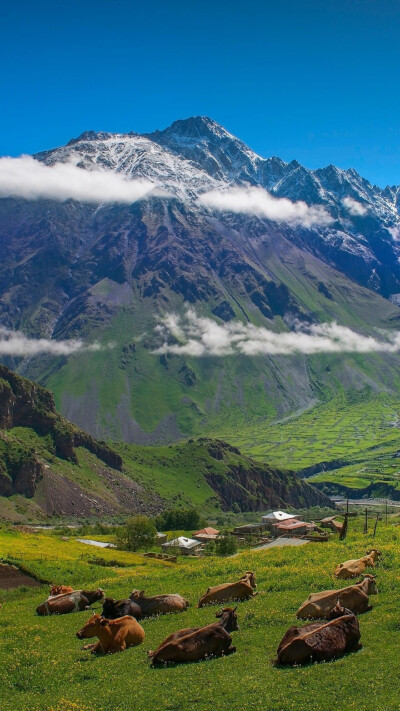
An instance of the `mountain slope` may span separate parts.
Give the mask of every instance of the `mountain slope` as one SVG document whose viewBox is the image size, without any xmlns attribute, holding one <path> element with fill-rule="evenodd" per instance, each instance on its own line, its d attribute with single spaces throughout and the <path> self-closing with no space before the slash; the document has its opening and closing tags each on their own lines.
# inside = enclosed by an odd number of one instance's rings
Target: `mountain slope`
<svg viewBox="0 0 400 711">
<path fill-rule="evenodd" d="M 400 386 L 396 354 L 335 355 L 328 358 L 307 355 L 203 357 L 155 353 L 162 342 L 157 326 L 171 312 L 182 318 L 187 305 L 221 325 L 234 321 L 261 326 L 279 333 L 291 333 L 298 323 L 315 324 L 333 320 L 363 334 L 376 334 L 376 329 L 397 330 L 400 314 L 396 294 L 400 293 L 399 251 L 394 235 L 399 219 L 399 189 L 380 190 L 354 173 L 332 167 L 313 172 L 293 162 L 261 158 L 209 118 L 196 117 L 175 123 L 168 129 L 144 136 L 86 132 L 63 147 L 36 155 L 42 163 L 72 162 L 88 170 L 96 168 L 151 180 L 163 190 L 131 205 L 111 204 L 93 205 L 70 200 L 63 202 L 9 198 L 0 200 L 0 325 L 56 340 L 77 337 L 104 344 L 104 350 L 77 353 L 68 357 L 4 358 L 5 363 L 53 390 L 60 411 L 95 437 L 145 444 L 173 441 L 185 436 L 237 429 L 310 407 L 335 395 L 340 389 L 398 393 Z M 331 224 L 307 226 L 212 209 L 198 199 L 205 192 L 250 185 L 267 188 L 273 195 L 323 206 L 332 218 Z"/>
<path fill-rule="evenodd" d="M 119 445 L 116 450 L 84 433 L 57 413 L 50 392 L 0 366 L 0 513 L 3 518 L 14 520 L 40 519 L 47 515 L 88 516 L 122 515 L 134 512 L 157 513 L 169 506 L 197 505 L 210 512 L 217 510 L 256 511 L 278 506 L 296 506 L 329 505 L 329 499 L 291 472 L 277 470 L 242 455 L 239 450 L 221 441 L 204 439 L 181 444 L 174 447 L 152 448 Z"/>
</svg>

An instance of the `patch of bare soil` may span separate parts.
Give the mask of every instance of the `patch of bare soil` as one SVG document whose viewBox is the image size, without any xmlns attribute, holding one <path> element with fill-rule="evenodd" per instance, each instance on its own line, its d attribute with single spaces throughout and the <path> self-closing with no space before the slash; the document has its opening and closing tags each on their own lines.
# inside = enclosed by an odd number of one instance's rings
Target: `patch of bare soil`
<svg viewBox="0 0 400 711">
<path fill-rule="evenodd" d="M 41 584 L 32 577 L 23 573 L 14 566 L 5 564 L 0 564 L 0 589 L 6 590 L 20 587 L 21 586 L 37 587 Z"/>
</svg>

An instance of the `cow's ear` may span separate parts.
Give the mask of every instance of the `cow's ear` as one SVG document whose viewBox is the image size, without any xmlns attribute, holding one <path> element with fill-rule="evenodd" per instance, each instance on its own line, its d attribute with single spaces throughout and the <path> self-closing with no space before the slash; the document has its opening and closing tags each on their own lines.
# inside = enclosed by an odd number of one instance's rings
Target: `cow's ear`
<svg viewBox="0 0 400 711">
<path fill-rule="evenodd" d="M 145 592 L 145 590 L 141 590 L 140 592 L 140 596 L 144 596 Z"/>
<path fill-rule="evenodd" d="M 102 618 L 100 621 L 100 625 L 103 626 L 107 626 L 109 622 L 109 620 L 105 618 Z"/>
</svg>

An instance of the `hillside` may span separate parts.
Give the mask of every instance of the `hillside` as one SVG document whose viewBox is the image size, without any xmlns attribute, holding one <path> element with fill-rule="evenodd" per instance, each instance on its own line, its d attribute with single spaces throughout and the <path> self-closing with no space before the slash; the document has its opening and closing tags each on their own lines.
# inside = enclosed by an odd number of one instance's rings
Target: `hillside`
<svg viewBox="0 0 400 711">
<path fill-rule="evenodd" d="M 50 392 L 0 366 L 0 512 L 3 518 L 19 521 L 34 520 L 53 515 L 82 517 L 122 515 L 135 512 L 154 514 L 173 505 L 194 505 L 211 512 L 216 510 L 257 511 L 272 507 L 286 506 L 305 507 L 315 505 L 329 505 L 329 499 L 291 472 L 272 468 L 264 463 L 256 462 L 225 442 L 204 438 L 167 447 L 143 447 L 119 444 L 112 448 L 103 442 L 97 441 L 58 414 Z"/>
<path fill-rule="evenodd" d="M 48 585 L 28 590 L 0 591 L 1 625 L 6 630 L 12 626 L 12 644 L 5 633 L 0 637 L 0 682 L 2 689 L 2 711 L 117 711 L 130 709 L 135 698 L 135 709 L 212 709 L 218 711 L 265 708 L 280 710 L 299 709 L 334 711 L 339 708 L 368 711 L 383 708 L 393 711 L 399 708 L 397 662 L 400 658 L 399 636 L 398 572 L 399 527 L 379 522 L 376 538 L 362 533 L 363 519 L 351 519 L 346 541 L 340 543 L 336 538 L 326 543 L 256 551 L 248 549 L 231 558 L 181 559 L 177 565 L 148 559 L 129 552 L 104 550 L 101 557 L 128 567 L 102 567 L 93 561 L 93 551 L 72 539 L 62 541 L 59 535 L 34 534 L 0 531 L 1 553 L 43 580 L 71 584 L 76 588 L 93 589 L 99 586 L 116 599 L 125 598 L 135 586 L 150 595 L 177 591 L 191 602 L 187 612 L 142 620 L 147 638 L 141 647 L 101 658 L 92 658 L 75 635 L 92 613 L 80 613 L 50 617 L 35 617 L 35 607 L 47 597 Z M 344 587 L 347 582 L 333 579 L 332 572 L 340 561 L 357 557 L 376 545 L 384 554 L 376 569 L 378 594 L 369 597 L 374 609 L 358 616 L 363 649 L 332 662 L 289 668 L 274 667 L 272 663 L 280 640 L 288 628 L 296 623 L 296 610 L 311 592 Z M 184 627 L 201 626 L 214 621 L 218 606 L 197 609 L 196 602 L 208 586 L 238 579 L 246 569 L 256 571 L 258 596 L 246 602 L 239 602 L 237 610 L 239 630 L 232 635 L 237 652 L 229 657 L 156 669 L 149 668 L 146 651 L 155 648 L 168 635 Z M 125 682 L 110 684 L 117 677 Z"/>
<path fill-rule="evenodd" d="M 58 411 L 96 438 L 146 445 L 169 443 L 188 436 L 214 435 L 225 429 L 227 441 L 233 441 L 244 429 L 253 428 L 260 445 L 264 439 L 263 424 L 332 400 L 339 391 L 399 394 L 400 390 L 397 353 L 385 347 L 372 352 L 354 345 L 358 334 L 385 339 L 398 333 L 400 280 L 397 228 L 399 221 L 399 188 L 378 189 L 353 171 L 329 167 L 311 171 L 296 163 L 259 156 L 211 119 L 195 116 L 149 135 L 86 132 L 62 146 L 33 156 L 41 166 L 79 165 L 81 169 L 149 181 L 156 187 L 146 198 L 126 205 L 117 200 L 95 204 L 83 200 L 29 199 L 14 195 L 0 200 L 0 324 L 12 333 L 19 329 L 34 339 L 45 338 L 53 344 L 63 339 L 78 339 L 96 348 L 63 355 L 1 355 L 3 363 L 53 390 Z M 285 337 L 333 321 L 354 332 L 348 351 L 314 355 L 301 348 L 251 352 L 252 327 Z M 204 202 L 204 194 L 228 194 L 232 188 L 267 190 L 286 209 L 307 215 L 303 221 L 239 212 L 232 202 L 225 210 Z M 249 333 L 243 350 L 232 348 L 231 328 Z M 218 344 L 211 338 L 217 327 Z"/>
</svg>

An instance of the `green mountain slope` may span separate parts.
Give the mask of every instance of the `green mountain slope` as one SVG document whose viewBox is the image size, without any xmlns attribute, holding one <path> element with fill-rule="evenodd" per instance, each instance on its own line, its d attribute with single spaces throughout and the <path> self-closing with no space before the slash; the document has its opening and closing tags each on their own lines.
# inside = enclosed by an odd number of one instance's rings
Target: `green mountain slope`
<svg viewBox="0 0 400 711">
<path fill-rule="evenodd" d="M 11 520 L 31 520 L 53 515 L 70 516 L 102 516 L 137 512 L 156 513 L 170 506 L 191 505 L 210 512 L 218 510 L 256 511 L 271 507 L 290 506 L 330 505 L 327 497 L 289 471 L 275 469 L 244 456 L 238 449 L 218 440 L 203 438 L 165 447 L 147 447 L 121 444 L 111 447 L 86 434 L 57 413 L 50 392 L 0 366 L 0 515 Z"/>
</svg>

